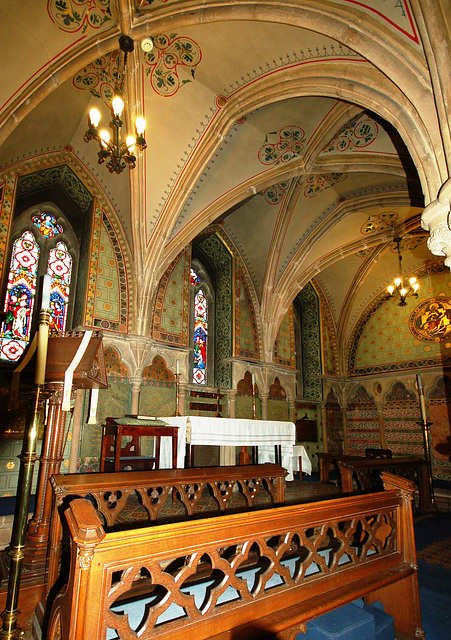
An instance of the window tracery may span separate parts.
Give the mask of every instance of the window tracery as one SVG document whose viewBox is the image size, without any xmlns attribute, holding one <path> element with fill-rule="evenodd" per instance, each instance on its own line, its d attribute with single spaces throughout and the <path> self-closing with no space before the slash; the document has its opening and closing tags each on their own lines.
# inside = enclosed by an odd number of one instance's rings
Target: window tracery
<svg viewBox="0 0 451 640">
<path fill-rule="evenodd" d="M 46 273 L 50 275 L 50 329 L 64 332 L 66 324 L 73 264 L 73 259 L 65 242 L 56 238 L 65 232 L 63 227 L 52 213 L 45 209 L 37 215 L 26 214 L 27 223 L 21 220 L 22 233 L 13 243 L 3 310 L 6 316 L 0 326 L 0 361 L 18 362 L 30 342 L 38 287 L 39 277 Z"/>
</svg>

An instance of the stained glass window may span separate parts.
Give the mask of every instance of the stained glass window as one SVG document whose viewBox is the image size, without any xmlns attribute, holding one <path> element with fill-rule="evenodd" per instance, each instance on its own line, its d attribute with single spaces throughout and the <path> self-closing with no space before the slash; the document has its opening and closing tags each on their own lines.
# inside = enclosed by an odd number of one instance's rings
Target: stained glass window
<svg viewBox="0 0 451 640">
<path fill-rule="evenodd" d="M 63 227 L 56 222 L 56 218 L 49 212 L 44 212 L 37 216 L 32 216 L 32 223 L 38 228 L 42 235 L 47 237 L 52 238 L 59 234 L 63 233 Z"/>
<path fill-rule="evenodd" d="M 52 314 L 51 316 L 50 327 L 58 331 L 64 331 L 65 327 L 67 312 L 67 306 L 69 298 L 69 288 L 71 276 L 72 260 L 66 246 L 63 242 L 58 242 L 55 247 L 49 253 L 47 272 L 51 277 L 50 298 L 50 307 Z"/>
<path fill-rule="evenodd" d="M 13 247 L 4 308 L 7 316 L 1 326 L 0 335 L 0 359 L 11 361 L 18 361 L 30 340 L 30 328 L 36 290 L 36 282 L 40 249 L 32 232 L 26 231 L 14 242 Z"/>
<path fill-rule="evenodd" d="M 190 270 L 190 281 L 193 286 L 195 286 L 199 281 L 200 283 L 200 279 L 198 275 L 192 267 Z"/>
<path fill-rule="evenodd" d="M 208 304 L 202 288 L 199 288 L 195 294 L 194 305 L 194 346 L 193 369 L 193 384 L 204 385 L 207 383 L 207 348 L 208 326 Z M 200 283 L 200 278 L 192 268 L 191 270 L 191 283 L 195 285 Z"/>
</svg>

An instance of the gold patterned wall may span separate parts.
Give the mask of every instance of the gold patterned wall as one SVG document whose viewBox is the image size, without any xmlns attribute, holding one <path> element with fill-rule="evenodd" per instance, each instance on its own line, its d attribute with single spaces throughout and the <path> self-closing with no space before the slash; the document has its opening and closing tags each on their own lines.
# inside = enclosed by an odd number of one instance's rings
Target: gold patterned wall
<svg viewBox="0 0 451 640">
<path fill-rule="evenodd" d="M 354 375 L 362 375 L 432 366 L 451 363 L 451 278 L 449 270 L 439 264 L 427 269 L 419 279 L 421 287 L 418 299 L 408 298 L 406 307 L 400 307 L 395 299 L 391 298 L 376 302 L 369 316 L 366 315 L 356 331 L 350 355 L 350 373 Z"/>
</svg>

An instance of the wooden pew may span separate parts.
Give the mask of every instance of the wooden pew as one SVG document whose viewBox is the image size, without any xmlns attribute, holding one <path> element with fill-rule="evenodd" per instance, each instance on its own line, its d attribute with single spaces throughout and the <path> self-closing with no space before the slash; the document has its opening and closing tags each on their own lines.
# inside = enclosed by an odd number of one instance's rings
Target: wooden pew
<svg viewBox="0 0 451 640">
<path fill-rule="evenodd" d="M 316 453 L 318 461 L 320 480 L 321 483 L 330 483 L 330 470 L 333 469 L 339 474 L 338 462 L 358 460 L 362 460 L 363 456 L 358 456 L 325 452 L 318 452 Z"/>
<path fill-rule="evenodd" d="M 204 490 L 208 488 L 215 500 L 218 510 L 222 512 L 227 509 L 235 486 L 241 492 L 248 508 L 252 508 L 260 487 L 265 488 L 275 504 L 283 504 L 285 500 L 285 478 L 288 472 L 283 468 L 271 463 L 259 465 L 210 467 L 186 469 L 164 469 L 160 470 L 82 474 L 61 474 L 53 475 L 50 481 L 53 492 L 53 499 L 49 541 L 48 571 L 47 580 L 44 590 L 44 597 L 51 591 L 59 575 L 63 532 L 62 510 L 67 508 L 70 501 L 76 497 L 89 497 L 103 519 L 103 524 L 108 531 L 113 528 L 123 512 L 130 494 L 136 493 L 148 515 L 149 524 L 157 520 L 160 511 L 169 495 L 175 493 L 185 507 L 187 517 L 193 517 L 200 498 Z"/>
<path fill-rule="evenodd" d="M 292 640 L 305 629 L 307 621 L 362 596 L 368 603 L 381 600 L 387 612 L 394 616 L 396 637 L 411 640 L 422 636 L 411 504 L 414 487 L 407 479 L 384 473 L 385 491 L 366 495 L 356 495 L 315 503 L 287 506 L 117 532 L 106 533 L 91 503 L 84 499 L 74 499 L 66 512 L 72 543 L 69 583 L 55 596 L 49 618 L 47 640 L 85 640 L 89 638 L 133 640 L 184 640 L 187 636 L 200 640 L 254 640 L 268 638 Z"/>
<path fill-rule="evenodd" d="M 356 485 L 357 490 L 366 491 L 374 490 L 380 482 L 379 475 L 381 471 L 387 471 L 409 479 L 417 485 L 419 501 L 415 508 L 416 513 L 429 513 L 436 509 L 433 499 L 426 460 L 419 457 L 397 457 L 393 458 L 356 458 L 352 460 L 337 460 L 341 478 L 341 489 L 343 493 L 351 493 Z"/>
</svg>

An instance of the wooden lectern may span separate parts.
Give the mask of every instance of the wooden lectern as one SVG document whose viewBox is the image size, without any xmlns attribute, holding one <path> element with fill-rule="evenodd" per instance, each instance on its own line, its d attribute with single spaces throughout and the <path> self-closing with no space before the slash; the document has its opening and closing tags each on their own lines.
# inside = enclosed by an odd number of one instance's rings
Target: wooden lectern
<svg viewBox="0 0 451 640">
<path fill-rule="evenodd" d="M 74 389 L 108 389 L 103 350 L 103 336 L 101 332 L 95 331 L 90 332 L 89 342 L 84 337 L 88 332 L 82 331 L 73 331 L 61 336 L 49 336 L 45 380 L 45 389 L 50 393 L 48 418 L 43 440 L 37 487 L 35 512 L 29 523 L 26 535 L 24 565 L 38 573 L 45 570 L 50 523 L 51 503 L 52 496 L 49 484 L 49 480 L 52 475 L 60 472 L 61 463 L 63 459 L 65 411 L 63 411 L 63 395 L 66 373 L 73 368 L 70 392 Z M 33 370 L 33 361 L 30 365 L 24 371 Z"/>
</svg>

